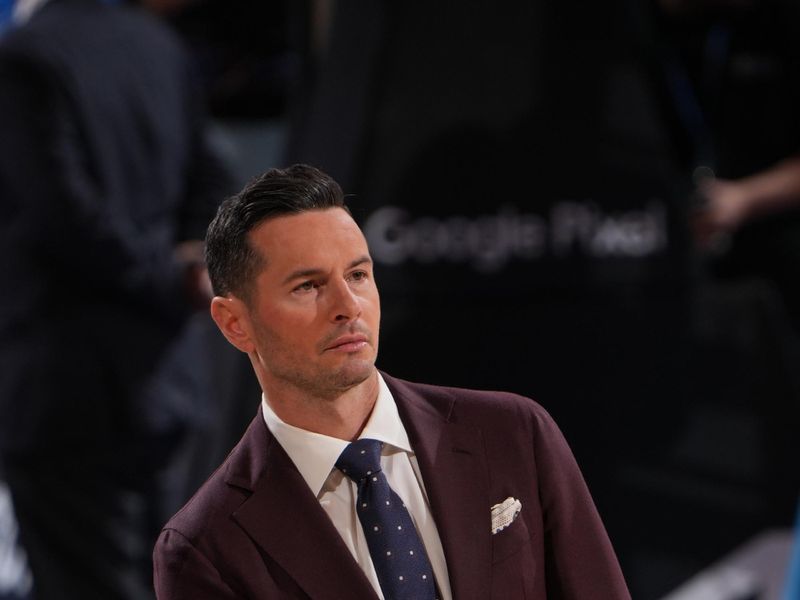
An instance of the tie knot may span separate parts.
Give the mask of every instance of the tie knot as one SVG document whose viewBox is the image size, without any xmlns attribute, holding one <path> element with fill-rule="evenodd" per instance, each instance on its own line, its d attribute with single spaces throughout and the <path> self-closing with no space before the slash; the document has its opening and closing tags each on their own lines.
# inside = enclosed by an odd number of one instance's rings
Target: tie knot
<svg viewBox="0 0 800 600">
<path fill-rule="evenodd" d="M 349 444 L 340 455 L 335 466 L 351 479 L 357 482 L 372 474 L 381 471 L 380 461 L 382 442 L 372 439 L 359 439 Z"/>
</svg>

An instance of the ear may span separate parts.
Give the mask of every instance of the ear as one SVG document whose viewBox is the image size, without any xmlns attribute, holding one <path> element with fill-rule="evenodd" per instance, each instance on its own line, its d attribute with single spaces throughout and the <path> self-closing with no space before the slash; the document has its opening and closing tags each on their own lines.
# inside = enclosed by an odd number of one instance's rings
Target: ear
<svg viewBox="0 0 800 600">
<path fill-rule="evenodd" d="M 251 353 L 255 348 L 250 325 L 249 314 L 243 301 L 235 297 L 227 297 L 215 296 L 211 301 L 210 312 L 213 319 L 222 333 L 230 343 L 242 352 Z"/>
</svg>

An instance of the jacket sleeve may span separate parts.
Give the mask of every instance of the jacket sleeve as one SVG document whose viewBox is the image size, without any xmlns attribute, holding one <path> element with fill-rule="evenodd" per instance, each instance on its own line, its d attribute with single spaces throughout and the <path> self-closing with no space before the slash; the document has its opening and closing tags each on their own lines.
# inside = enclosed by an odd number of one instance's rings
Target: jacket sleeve
<svg viewBox="0 0 800 600">
<path fill-rule="evenodd" d="M 190 543 L 185 537 L 175 530 L 165 529 L 161 534 L 156 544 L 153 557 L 154 567 L 154 583 L 157 600 L 231 600 L 241 598 L 222 579 L 218 571 L 209 560 Z"/>
<path fill-rule="evenodd" d="M 558 427 L 545 410 L 538 407 L 534 415 L 534 451 L 539 480 L 539 492 L 544 520 L 547 598 L 569 600 L 630 600 L 630 596 L 614 551 L 582 475 L 572 453 Z"/>
</svg>

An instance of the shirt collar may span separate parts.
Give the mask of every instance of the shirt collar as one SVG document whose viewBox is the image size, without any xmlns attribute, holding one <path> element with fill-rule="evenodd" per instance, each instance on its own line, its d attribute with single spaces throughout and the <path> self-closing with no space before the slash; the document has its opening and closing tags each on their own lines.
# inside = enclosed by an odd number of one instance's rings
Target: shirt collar
<svg viewBox="0 0 800 600">
<path fill-rule="evenodd" d="M 305 430 L 291 425 L 281 420 L 270 406 L 265 393 L 262 397 L 263 417 L 268 428 L 289 456 L 314 494 L 318 496 L 341 453 L 349 443 L 348 441 Z M 371 414 L 359 438 L 376 439 L 405 452 L 412 452 L 408 437 L 399 415 L 395 401 L 380 373 L 378 373 L 379 393 Z"/>
</svg>

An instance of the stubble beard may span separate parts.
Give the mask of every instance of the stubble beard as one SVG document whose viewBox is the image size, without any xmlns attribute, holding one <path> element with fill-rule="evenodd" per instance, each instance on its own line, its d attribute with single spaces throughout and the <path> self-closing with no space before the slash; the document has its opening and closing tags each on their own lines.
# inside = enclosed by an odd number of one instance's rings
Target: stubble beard
<svg viewBox="0 0 800 600">
<path fill-rule="evenodd" d="M 335 370 L 318 369 L 312 370 L 291 367 L 279 364 L 273 366 L 270 370 L 273 377 L 311 397 L 327 399 L 334 399 L 342 394 L 366 381 L 371 376 L 375 369 L 373 360 L 355 359 Z"/>
<path fill-rule="evenodd" d="M 262 357 L 264 367 L 274 381 L 295 389 L 310 397 L 333 399 L 368 380 L 375 370 L 376 347 L 374 355 L 367 358 L 360 358 L 353 356 L 345 357 L 344 362 L 336 367 L 327 367 L 323 364 L 311 365 L 304 369 L 301 361 L 284 352 L 269 352 L 268 348 L 279 348 L 283 345 L 274 335 L 262 327 L 258 327 L 258 336 L 265 351 Z"/>
</svg>

